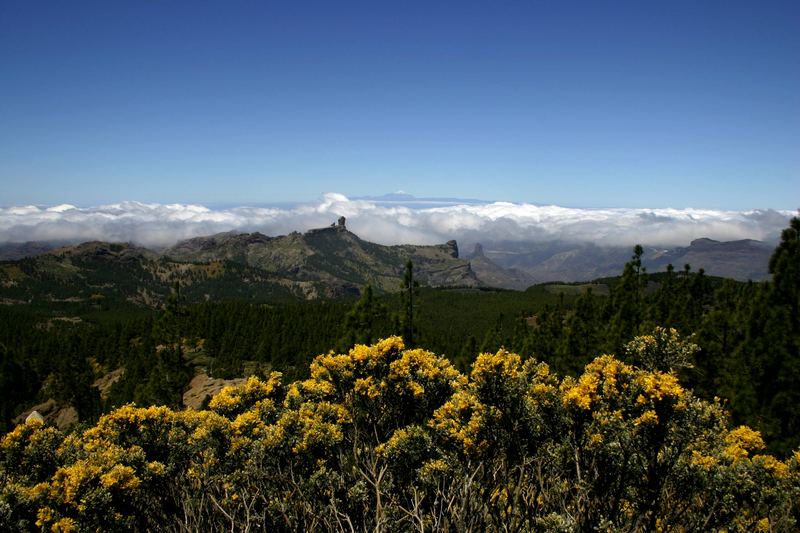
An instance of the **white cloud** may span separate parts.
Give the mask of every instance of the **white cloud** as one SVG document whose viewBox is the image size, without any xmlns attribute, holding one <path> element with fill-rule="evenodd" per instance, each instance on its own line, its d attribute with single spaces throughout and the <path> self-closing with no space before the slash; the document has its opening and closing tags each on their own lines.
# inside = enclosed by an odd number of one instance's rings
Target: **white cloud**
<svg viewBox="0 0 800 533">
<path fill-rule="evenodd" d="M 636 243 L 652 245 L 686 245 L 694 238 L 707 237 L 720 240 L 749 239 L 767 240 L 776 238 L 795 212 L 770 210 L 730 211 L 699 209 L 587 209 L 502 202 L 479 204 L 471 203 L 425 207 L 351 199 L 339 193 L 327 193 L 319 202 L 291 207 L 240 207 L 224 209 L 210 209 L 202 205 L 128 202 L 85 208 L 64 204 L 47 208 L 28 206 L 0 208 L 0 242 L 45 241 L 80 241 L 93 240 L 128 241 L 151 247 L 168 246 L 182 239 L 226 231 L 260 231 L 271 236 L 329 225 L 342 215 L 347 217 L 347 226 L 364 239 L 385 244 L 411 243 L 430 244 L 455 239 L 464 242 L 501 240 L 530 241 L 563 240 L 627 246 Z"/>
</svg>

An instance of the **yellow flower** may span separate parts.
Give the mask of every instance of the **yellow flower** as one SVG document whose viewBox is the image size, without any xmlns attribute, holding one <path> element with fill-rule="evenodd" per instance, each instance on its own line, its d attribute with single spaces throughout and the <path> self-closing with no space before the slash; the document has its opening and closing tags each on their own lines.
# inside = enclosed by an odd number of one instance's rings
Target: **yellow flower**
<svg viewBox="0 0 800 533">
<path fill-rule="evenodd" d="M 654 401 L 661 401 L 665 398 L 677 398 L 684 394 L 684 389 L 679 383 L 675 375 L 658 371 L 652 372 L 644 372 L 638 375 L 636 379 L 637 384 L 641 387 L 649 400 Z M 642 403 L 638 397 L 636 403 Z"/>
<path fill-rule="evenodd" d="M 640 416 L 635 419 L 634 422 L 635 425 L 638 426 L 642 424 L 658 424 L 659 420 L 657 415 L 654 410 L 648 410 Z"/>
<path fill-rule="evenodd" d="M 355 392 L 363 396 L 367 396 L 369 399 L 374 400 L 380 396 L 380 389 L 376 385 L 372 376 L 369 376 L 365 378 L 359 378 L 355 381 L 354 386 Z"/>
<path fill-rule="evenodd" d="M 723 452 L 724 454 L 735 461 L 742 459 L 746 459 L 749 455 L 749 451 L 754 450 L 759 450 L 765 447 L 763 440 L 759 432 L 752 429 L 746 426 L 740 426 L 728 432 L 725 438 L 725 442 L 726 446 Z"/>
<path fill-rule="evenodd" d="M 519 375 L 522 364 L 520 356 L 509 352 L 501 348 L 495 354 L 485 353 L 479 355 L 473 364 L 471 375 L 472 380 L 476 382 L 480 382 L 484 381 L 490 377 L 495 377 L 504 380 L 511 380 L 516 379 Z"/>
<path fill-rule="evenodd" d="M 409 428 L 401 428 L 394 432 L 387 442 L 382 443 L 375 448 L 376 453 L 381 457 L 388 458 L 401 452 L 409 446 L 409 443 L 413 441 L 417 436 L 418 428 L 411 429 Z"/>
<path fill-rule="evenodd" d="M 429 425 L 459 443 L 466 454 L 480 454 L 489 447 L 489 443 L 483 436 L 488 424 L 497 418 L 498 414 L 493 410 L 480 402 L 474 395 L 466 391 L 458 391 L 448 401 L 435 411 Z"/>
<path fill-rule="evenodd" d="M 783 462 L 770 455 L 755 455 L 752 460 L 753 463 L 759 465 L 775 477 L 778 478 L 785 478 L 789 472 L 789 466 Z"/>
<path fill-rule="evenodd" d="M 154 461 L 152 462 L 148 462 L 146 466 L 149 471 L 155 475 L 159 476 L 164 474 L 165 470 L 165 466 L 162 462 Z"/>
<path fill-rule="evenodd" d="M 37 518 L 36 525 L 41 528 L 42 528 L 48 523 L 53 520 L 54 512 L 52 508 L 46 506 L 38 509 L 37 514 Z"/>
<path fill-rule="evenodd" d="M 116 464 L 109 471 L 101 476 L 100 479 L 101 484 L 106 488 L 110 488 L 117 486 L 122 489 L 135 489 L 141 484 L 132 467 Z"/>
<path fill-rule="evenodd" d="M 425 462 L 419 470 L 420 476 L 424 479 L 432 479 L 438 476 L 442 475 L 448 471 L 448 465 L 443 459 L 436 459 Z"/>
<path fill-rule="evenodd" d="M 243 384 L 225 387 L 209 401 L 209 409 L 225 416 L 233 416 L 253 407 L 266 400 L 271 400 L 281 388 L 281 374 L 273 371 L 265 382 L 251 375 Z"/>
<path fill-rule="evenodd" d="M 549 366 L 545 363 L 542 362 L 537 365 L 536 376 L 541 379 L 545 378 L 550 376 L 550 370 Z"/>
<path fill-rule="evenodd" d="M 51 531 L 54 533 L 70 533 L 78 530 L 77 523 L 71 518 L 63 518 L 55 522 L 51 527 Z"/>
<path fill-rule="evenodd" d="M 537 383 L 532 386 L 530 390 L 530 394 L 537 396 L 541 396 L 549 393 L 554 392 L 555 388 L 551 385 L 542 383 Z"/>
<path fill-rule="evenodd" d="M 604 395 L 609 398 L 615 397 L 619 392 L 617 384 L 620 379 L 625 379 L 633 374 L 633 368 L 610 355 L 603 355 L 596 358 L 586 366 L 585 374 L 593 374 L 597 376 L 598 381 L 602 381 L 603 385 L 602 390 Z"/>
<path fill-rule="evenodd" d="M 690 458 L 690 463 L 694 466 L 700 467 L 707 471 L 711 468 L 717 464 L 717 459 L 711 456 L 704 455 L 697 450 L 693 450 L 691 460 Z"/>
<path fill-rule="evenodd" d="M 375 344 L 376 351 L 379 355 L 384 356 L 390 353 L 398 353 L 404 349 L 404 343 L 401 337 L 397 336 L 393 336 L 382 340 Z"/>
<path fill-rule="evenodd" d="M 565 407 L 576 407 L 585 410 L 591 409 L 592 401 L 596 399 L 599 382 L 597 375 L 588 373 L 582 375 L 577 382 L 569 377 L 562 382 L 562 401 Z"/>
</svg>

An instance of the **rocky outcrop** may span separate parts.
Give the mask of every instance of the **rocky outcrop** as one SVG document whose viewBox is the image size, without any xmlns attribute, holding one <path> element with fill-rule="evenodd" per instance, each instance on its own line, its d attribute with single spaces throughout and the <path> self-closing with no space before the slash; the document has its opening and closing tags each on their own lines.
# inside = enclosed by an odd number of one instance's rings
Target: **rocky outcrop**
<svg viewBox="0 0 800 533">
<path fill-rule="evenodd" d="M 225 387 L 244 383 L 246 378 L 229 379 L 213 378 L 204 372 L 200 372 L 190 382 L 187 390 L 183 395 L 183 405 L 188 409 L 199 410 L 207 399 L 212 397 L 219 393 Z"/>
<path fill-rule="evenodd" d="M 435 286 L 481 286 L 481 282 L 470 269 L 468 262 L 460 259 L 456 241 L 452 240 L 443 245 L 423 246 L 407 245 L 385 246 L 363 240 L 347 229 L 345 217 L 340 217 L 337 222 L 328 227 L 312 229 L 303 234 L 295 233 L 277 237 L 252 239 L 249 234 L 225 234 L 204 238 L 204 243 L 213 242 L 217 248 L 199 245 L 197 239 L 182 242 L 166 251 L 165 255 L 173 259 L 184 261 L 235 260 L 295 283 L 318 283 L 329 289 L 321 291 L 318 286 L 313 293 L 345 294 L 369 284 L 378 291 L 398 291 L 405 263 L 409 260 L 413 261 L 419 281 Z"/>
<path fill-rule="evenodd" d="M 482 244 L 476 243 L 472 252 L 468 257 L 470 261 L 471 267 L 477 277 L 488 286 L 520 290 L 524 290 L 535 282 L 531 276 L 520 270 L 512 268 L 504 268 L 498 265 L 486 256 Z"/>
<path fill-rule="evenodd" d="M 16 424 L 26 423 L 29 418 L 40 419 L 45 423 L 52 424 L 63 430 L 68 428 L 77 423 L 79 419 L 77 411 L 73 406 L 59 404 L 56 400 L 51 398 L 44 402 L 34 406 L 19 415 L 12 420 Z"/>
<path fill-rule="evenodd" d="M 457 242 L 456 240 L 450 240 L 444 245 L 450 249 L 450 255 L 454 258 L 458 258 L 459 256 L 459 251 L 458 247 Z"/>
<path fill-rule="evenodd" d="M 118 368 L 95 380 L 93 386 L 98 389 L 101 399 L 105 400 L 107 398 L 111 388 L 124 374 L 125 370 L 124 368 Z"/>
</svg>

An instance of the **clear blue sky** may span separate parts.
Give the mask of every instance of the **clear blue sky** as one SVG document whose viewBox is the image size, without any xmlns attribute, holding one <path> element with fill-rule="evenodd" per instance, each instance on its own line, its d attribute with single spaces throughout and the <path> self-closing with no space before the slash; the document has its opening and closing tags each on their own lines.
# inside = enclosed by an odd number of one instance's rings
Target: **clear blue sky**
<svg viewBox="0 0 800 533">
<path fill-rule="evenodd" d="M 138 1 L 59 2 L 3 0 L 0 4 L 0 205 L 73 203 L 87 205 L 124 200 L 156 202 L 271 202 L 314 199 L 325 191 L 369 196 L 401 189 L 420 196 L 454 196 L 578 206 L 772 208 L 797 209 L 800 201 L 800 2 L 669 1 L 511 2 L 216 2 Z"/>
</svg>

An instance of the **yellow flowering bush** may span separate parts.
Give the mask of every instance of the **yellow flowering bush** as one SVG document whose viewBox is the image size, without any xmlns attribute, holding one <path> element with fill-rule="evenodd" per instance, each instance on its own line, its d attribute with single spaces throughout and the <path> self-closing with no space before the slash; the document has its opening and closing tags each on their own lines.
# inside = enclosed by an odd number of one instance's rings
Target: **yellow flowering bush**
<svg viewBox="0 0 800 533">
<path fill-rule="evenodd" d="M 293 454 L 316 452 L 320 456 L 326 450 L 335 446 L 341 442 L 344 437 L 344 430 L 343 426 L 351 421 L 350 414 L 342 405 L 328 402 L 308 402 L 301 405 L 299 409 L 285 411 L 277 421 L 277 426 L 281 428 L 284 439 L 283 445 L 287 447 Z"/>
<path fill-rule="evenodd" d="M 377 530 L 660 531 L 796 531 L 800 493 L 800 450 L 785 461 L 765 453 L 761 433 L 744 426 L 730 428 L 722 403 L 701 400 L 680 383 L 672 368 L 694 348 L 671 330 L 657 330 L 655 334 L 634 339 L 627 348 L 645 367 L 623 363 L 610 354 L 595 358 L 578 377 L 559 378 L 546 364 L 502 350 L 479 355 L 465 377 L 445 359 L 423 349 L 406 349 L 398 337 L 314 358 L 308 379 L 282 385 L 277 372 L 262 380 L 254 378 L 220 392 L 205 411 L 177 411 L 162 407 L 123 406 L 101 418 L 93 427 L 67 435 L 38 422 L 18 426 L 0 440 L 0 530 L 95 531 L 120 530 Z"/>
<path fill-rule="evenodd" d="M 457 371 L 448 360 L 423 349 L 405 350 L 401 337 L 391 337 L 370 346 L 356 345 L 346 354 L 329 353 L 315 357 L 310 366 L 310 378 L 288 386 L 284 407 L 297 409 L 307 401 L 340 403 L 349 411 L 354 427 L 376 437 L 376 445 L 388 438 L 399 427 L 424 421 L 457 390 L 466 382 L 466 378 Z"/>
<path fill-rule="evenodd" d="M 739 460 L 748 458 L 751 452 L 757 450 L 762 450 L 765 446 L 763 440 L 759 432 L 753 430 L 746 426 L 740 426 L 726 433 L 724 440 L 726 445 L 722 453 L 734 462 Z"/>
<path fill-rule="evenodd" d="M 698 346 L 682 338 L 675 328 L 656 327 L 652 334 L 637 337 L 625 345 L 625 352 L 635 363 L 648 370 L 668 371 L 692 366 L 692 359 L 699 350 Z"/>
<path fill-rule="evenodd" d="M 437 431 L 447 440 L 453 443 L 466 456 L 480 456 L 488 450 L 491 443 L 492 429 L 499 421 L 501 413 L 481 403 L 477 397 L 471 391 L 457 391 L 453 397 L 433 413 L 432 419 L 429 423 L 430 427 Z"/>
<path fill-rule="evenodd" d="M 38 511 L 36 524 L 44 529 L 57 530 L 62 527 L 68 530 L 67 525 L 90 524 L 98 529 L 133 528 L 138 519 L 138 509 L 149 496 L 141 491 L 143 479 L 151 476 L 147 468 L 143 450 L 137 447 L 127 450 L 106 441 L 83 457 L 58 468 L 49 481 L 38 486 L 39 498 L 44 504 Z"/>
<path fill-rule="evenodd" d="M 44 425 L 41 421 L 32 420 L 18 426 L 0 439 L 0 454 L 2 454 L 2 471 L 5 476 L 10 476 L 33 484 L 45 481 L 54 471 L 58 464 L 57 451 L 65 436 L 58 429 Z"/>
<path fill-rule="evenodd" d="M 433 473 L 443 474 L 447 466 L 437 449 L 430 431 L 422 426 L 412 425 L 396 430 L 388 441 L 376 447 L 376 454 L 389 465 L 393 474 L 397 480 L 404 484 L 409 482 L 413 479 L 424 481 L 430 480 Z"/>
<path fill-rule="evenodd" d="M 563 381 L 561 386 L 563 397 L 564 407 L 588 411 L 599 402 L 605 402 L 612 401 L 622 393 L 630 390 L 634 369 L 609 355 L 604 355 L 595 359 L 587 365 L 584 373 L 576 380 L 568 378 Z"/>
<path fill-rule="evenodd" d="M 211 399 L 209 403 L 209 410 L 231 419 L 242 413 L 256 408 L 266 415 L 274 414 L 275 404 L 281 400 L 282 392 L 281 373 L 272 371 L 265 382 L 253 376 L 248 378 L 245 383 L 236 386 L 226 387 Z"/>
</svg>

